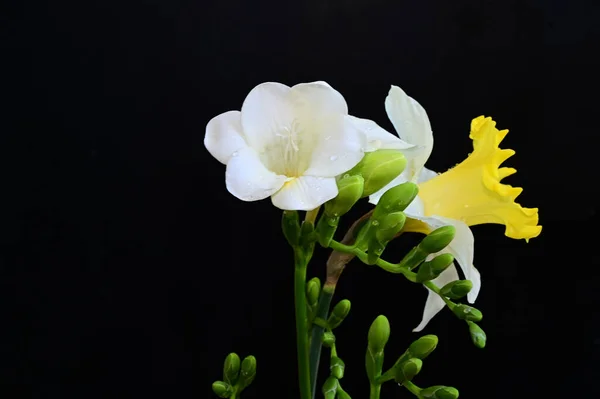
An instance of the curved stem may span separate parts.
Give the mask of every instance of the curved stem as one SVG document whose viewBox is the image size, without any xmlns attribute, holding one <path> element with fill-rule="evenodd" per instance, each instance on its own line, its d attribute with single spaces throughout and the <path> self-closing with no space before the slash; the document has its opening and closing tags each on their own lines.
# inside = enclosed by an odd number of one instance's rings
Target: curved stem
<svg viewBox="0 0 600 399">
<path fill-rule="evenodd" d="M 308 351 L 308 323 L 306 293 L 306 276 L 307 266 L 306 258 L 300 249 L 295 250 L 295 275 L 294 284 L 295 306 L 296 323 L 298 370 L 300 399 L 311 399 L 310 373 Z"/>
<path fill-rule="evenodd" d="M 381 385 L 372 383 L 370 385 L 370 394 L 369 399 L 379 399 L 380 397 L 380 395 Z"/>
<path fill-rule="evenodd" d="M 314 399 L 316 394 L 317 379 L 322 347 L 321 338 L 325 328 L 313 323 L 312 333 L 311 335 L 309 360 L 311 389 L 312 397 Z M 327 320 L 330 305 L 335 289 L 334 285 L 325 284 L 320 295 L 316 316 L 323 319 Z"/>
</svg>

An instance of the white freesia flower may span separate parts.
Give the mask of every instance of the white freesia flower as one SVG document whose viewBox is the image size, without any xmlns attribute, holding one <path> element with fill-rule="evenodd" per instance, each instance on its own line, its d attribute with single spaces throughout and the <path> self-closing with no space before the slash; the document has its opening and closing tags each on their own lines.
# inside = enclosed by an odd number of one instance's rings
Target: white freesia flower
<svg viewBox="0 0 600 399">
<path fill-rule="evenodd" d="M 217 160 L 226 165 L 226 185 L 229 192 L 243 201 L 254 201 L 270 197 L 276 207 L 286 210 L 313 210 L 338 194 L 335 177 L 354 167 L 373 146 L 368 143 L 358 121 L 373 127 L 368 121 L 350 117 L 347 105 L 342 95 L 324 82 L 303 83 L 291 87 L 278 83 L 269 82 L 258 85 L 247 96 L 240 111 L 229 111 L 214 118 L 208 123 L 204 142 L 207 149 Z"/>
</svg>

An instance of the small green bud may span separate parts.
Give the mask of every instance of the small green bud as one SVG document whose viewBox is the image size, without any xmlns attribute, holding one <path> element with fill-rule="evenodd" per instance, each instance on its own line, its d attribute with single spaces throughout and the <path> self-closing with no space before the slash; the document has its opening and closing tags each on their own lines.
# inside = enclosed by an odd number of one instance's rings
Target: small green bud
<svg viewBox="0 0 600 399">
<path fill-rule="evenodd" d="M 324 247 L 328 247 L 329 246 L 338 227 L 340 217 L 331 216 L 325 213 L 320 217 L 317 223 L 316 230 L 318 237 L 319 244 Z"/>
<path fill-rule="evenodd" d="M 486 334 L 483 329 L 473 322 L 467 320 L 472 341 L 476 347 L 482 349 L 485 347 L 487 339 Z"/>
<path fill-rule="evenodd" d="M 374 320 L 369 329 L 368 334 L 368 342 L 369 350 L 374 353 L 382 352 L 389 339 L 391 331 L 390 330 L 390 325 L 388 319 L 384 315 L 380 315 Z"/>
<path fill-rule="evenodd" d="M 255 357 L 250 355 L 245 358 L 244 359 L 241 364 L 240 379 L 239 385 L 240 389 L 244 389 L 252 383 L 256 375 L 256 369 L 257 363 Z"/>
<path fill-rule="evenodd" d="M 375 235 L 378 241 L 385 244 L 394 238 L 397 233 L 401 231 L 404 225 L 406 220 L 406 216 L 401 212 L 395 212 L 389 214 L 385 216 L 381 222 L 380 222 Z"/>
<path fill-rule="evenodd" d="M 316 307 L 320 293 L 321 287 L 321 283 L 319 278 L 315 277 L 310 280 L 307 284 L 306 293 L 308 305 L 312 308 Z"/>
<path fill-rule="evenodd" d="M 429 253 L 421 249 L 419 245 L 411 249 L 404 257 L 400 263 L 400 267 L 406 267 L 412 270 L 424 261 L 428 257 Z"/>
<path fill-rule="evenodd" d="M 330 361 L 330 370 L 331 376 L 332 376 L 339 380 L 343 378 L 345 369 L 345 364 L 341 358 L 337 357 L 332 357 Z"/>
<path fill-rule="evenodd" d="M 337 328 L 343 321 L 346 318 L 350 311 L 351 305 L 350 300 L 344 299 L 335 305 L 329 318 L 328 323 L 331 329 Z"/>
<path fill-rule="evenodd" d="M 432 280 L 436 278 L 445 270 L 451 265 L 455 258 L 450 254 L 446 253 L 445 254 L 441 254 L 429 261 L 422 263 L 419 267 L 416 278 L 417 282 L 421 283 Z"/>
<path fill-rule="evenodd" d="M 481 312 L 477 309 L 473 307 L 463 304 L 458 304 L 452 308 L 453 313 L 460 319 L 470 321 L 477 322 L 481 321 L 483 316 Z"/>
<path fill-rule="evenodd" d="M 301 224 L 300 231 L 299 243 L 302 247 L 307 248 L 313 244 L 314 244 L 314 224 L 309 221 L 305 221 Z"/>
<path fill-rule="evenodd" d="M 337 181 L 338 190 L 338 194 L 335 198 L 325 203 L 325 214 L 334 217 L 340 217 L 347 213 L 363 195 L 364 179 L 361 175 L 357 174 L 356 175 L 346 174 Z"/>
<path fill-rule="evenodd" d="M 458 299 L 463 297 L 469 293 L 473 287 L 471 280 L 457 280 L 449 283 L 444 286 L 440 289 L 440 294 L 444 296 L 448 297 L 452 299 Z"/>
<path fill-rule="evenodd" d="M 336 339 L 335 335 L 331 332 L 324 332 L 322 336 L 322 342 L 325 347 L 330 348 L 335 344 L 336 340 Z"/>
<path fill-rule="evenodd" d="M 336 395 L 339 384 L 338 380 L 335 377 L 331 376 L 324 382 L 322 389 L 323 396 L 324 394 L 325 399 L 334 399 Z"/>
<path fill-rule="evenodd" d="M 422 367 L 423 363 L 421 359 L 415 358 L 411 358 L 397 366 L 396 369 L 395 379 L 397 383 L 401 384 L 406 381 L 411 381 L 413 377 L 417 375 L 420 371 Z"/>
<path fill-rule="evenodd" d="M 364 185 L 362 197 L 366 197 L 380 190 L 400 174 L 404 169 L 407 162 L 403 153 L 398 150 L 385 149 L 372 152 L 366 154 L 358 164 L 346 173 L 349 175 L 361 175 L 364 179 Z"/>
<path fill-rule="evenodd" d="M 351 398 L 348 393 L 340 389 L 338 389 L 337 394 L 337 399 L 351 399 Z"/>
<path fill-rule="evenodd" d="M 221 381 L 215 381 L 212 385 L 212 389 L 215 394 L 221 398 L 228 398 L 232 395 L 233 391 L 231 385 L 225 382 Z"/>
<path fill-rule="evenodd" d="M 426 335 L 421 337 L 412 343 L 409 348 L 408 351 L 411 357 L 420 359 L 424 359 L 432 353 L 435 349 L 438 343 L 438 337 L 434 335 Z"/>
<path fill-rule="evenodd" d="M 224 363 L 223 374 L 224 380 L 231 385 L 236 385 L 239 375 L 240 367 L 241 364 L 239 356 L 235 353 L 230 353 L 226 358 Z"/>
<path fill-rule="evenodd" d="M 297 211 L 287 211 L 287 210 L 283 212 L 282 221 L 282 229 L 285 237 L 288 242 L 291 246 L 296 246 L 299 242 L 300 232 L 299 215 Z"/>
<path fill-rule="evenodd" d="M 459 395 L 459 391 L 452 387 L 440 386 L 434 386 L 424 389 L 420 392 L 422 399 L 457 399 Z"/>
<path fill-rule="evenodd" d="M 425 237 L 421 242 L 419 246 L 422 250 L 430 254 L 436 253 L 440 251 L 450 244 L 454 237 L 456 231 L 455 227 L 451 225 L 446 225 L 448 226 L 443 226 L 435 230 Z"/>
<path fill-rule="evenodd" d="M 418 193 L 418 186 L 415 184 L 410 182 L 406 182 L 387 190 L 381 197 L 378 202 L 373 214 L 373 218 L 378 219 L 383 215 L 395 212 L 404 211 L 417 195 Z"/>
</svg>

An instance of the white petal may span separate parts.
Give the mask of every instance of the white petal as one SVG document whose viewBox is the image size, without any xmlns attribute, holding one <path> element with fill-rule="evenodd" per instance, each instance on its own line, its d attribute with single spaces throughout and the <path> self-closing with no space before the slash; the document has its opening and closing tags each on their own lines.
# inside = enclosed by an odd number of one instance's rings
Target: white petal
<svg viewBox="0 0 600 399">
<path fill-rule="evenodd" d="M 386 111 L 398 134 L 401 139 L 409 143 L 424 148 L 419 155 L 410 160 L 409 166 L 412 172 L 411 179 L 418 174 L 420 170 L 426 162 L 430 155 L 433 147 L 433 136 L 429 119 L 425 110 L 417 101 L 410 97 L 400 88 L 396 86 L 392 86 L 385 101 L 385 105 Z"/>
<path fill-rule="evenodd" d="M 426 224 L 433 230 L 443 226 L 450 225 L 454 226 L 456 230 L 455 236 L 451 243 L 441 253 L 448 253 L 452 254 L 458 263 L 466 278 L 472 282 L 473 287 L 467 298 L 471 304 L 475 301 L 481 288 L 481 280 L 480 275 L 473 265 L 474 253 L 474 238 L 471 229 L 464 222 L 454 219 L 437 216 L 430 216 L 426 217 L 411 212 L 407 209 L 404 213 L 409 217 L 420 220 Z"/>
<path fill-rule="evenodd" d="M 371 120 L 359 118 L 353 116 L 349 116 L 350 121 L 361 131 L 365 134 L 367 141 L 367 145 L 364 152 L 370 152 L 382 149 L 394 149 L 403 150 L 413 148 L 416 146 L 402 140 L 396 135 L 389 132 L 379 126 L 378 124 Z"/>
<path fill-rule="evenodd" d="M 328 178 L 308 176 L 302 176 L 289 181 L 276 193 L 272 197 L 272 201 L 275 206 L 284 210 L 297 210 L 306 211 L 314 209 L 331 199 L 337 196 L 338 190 L 335 178 Z"/>
<path fill-rule="evenodd" d="M 421 170 L 417 179 L 417 183 L 423 183 L 439 175 L 438 173 L 429 169 L 425 167 L 424 166 Z"/>
<path fill-rule="evenodd" d="M 364 149 L 366 145 L 366 139 L 362 132 L 357 129 L 348 116 L 337 116 L 333 115 L 313 122 L 313 132 L 315 141 L 315 145 L 311 155 L 310 166 L 304 173 L 305 175 L 325 177 L 334 177 L 343 173 L 349 170 L 357 164 L 364 157 Z"/>
<path fill-rule="evenodd" d="M 245 99 L 241 111 L 241 123 L 247 143 L 257 151 L 261 152 L 278 139 L 277 133 L 282 129 L 291 126 L 294 119 L 294 111 L 291 103 L 290 88 L 283 84 L 272 82 L 268 82 L 259 85 L 252 89 Z"/>
<path fill-rule="evenodd" d="M 254 201 L 266 198 L 278 191 L 284 184 L 286 180 L 285 176 L 275 174 L 267 169 L 261 162 L 256 153 L 252 148 L 246 147 L 230 159 L 227 165 L 226 172 L 226 185 L 229 192 L 238 198 L 245 201 Z"/>
<path fill-rule="evenodd" d="M 305 107 L 309 108 L 307 110 L 310 115 L 315 114 L 323 114 L 334 113 L 344 115 L 348 115 L 348 109 L 347 104 L 342 94 L 337 91 L 325 82 L 321 81 L 298 84 L 291 88 L 291 100 L 294 106 L 299 112 Z"/>
<path fill-rule="evenodd" d="M 378 203 L 382 195 L 390 189 L 396 186 L 408 181 L 406 177 L 406 173 L 403 172 L 380 190 L 369 196 L 369 202 L 375 205 Z"/>
<path fill-rule="evenodd" d="M 412 332 L 420 332 L 438 312 L 444 308 L 445 304 L 443 300 L 435 293 L 428 289 L 428 295 L 424 309 L 422 321 Z M 431 281 L 439 287 L 442 287 L 450 282 L 458 280 L 459 278 L 456 268 L 453 263 L 443 272 L 435 279 Z"/>
<path fill-rule="evenodd" d="M 210 120 L 206 128 L 206 132 L 204 140 L 204 144 L 208 151 L 220 162 L 226 164 L 234 153 L 248 146 L 247 145 L 243 136 L 241 122 L 241 115 L 240 111 L 230 111 L 219 115 Z"/>
</svg>

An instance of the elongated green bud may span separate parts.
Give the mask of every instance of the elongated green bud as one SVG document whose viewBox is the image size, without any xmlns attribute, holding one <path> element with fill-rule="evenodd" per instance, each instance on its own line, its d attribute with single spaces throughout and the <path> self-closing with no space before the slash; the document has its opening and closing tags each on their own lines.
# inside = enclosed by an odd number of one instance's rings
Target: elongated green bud
<svg viewBox="0 0 600 399">
<path fill-rule="evenodd" d="M 351 399 L 351 397 L 344 391 L 338 388 L 337 395 L 337 399 Z"/>
<path fill-rule="evenodd" d="M 453 299 L 458 299 L 463 297 L 469 293 L 473 287 L 471 280 L 457 280 L 449 283 L 444 286 L 440 289 L 440 294 Z"/>
<path fill-rule="evenodd" d="M 224 380 L 231 385 L 235 385 L 238 379 L 241 363 L 239 356 L 235 353 L 230 353 L 226 358 L 224 363 L 223 374 Z"/>
<path fill-rule="evenodd" d="M 395 371 L 395 379 L 397 383 L 401 384 L 407 381 L 411 381 L 413 377 L 417 375 L 420 371 L 422 367 L 423 363 L 421 359 L 416 358 L 412 358 L 396 366 Z"/>
<path fill-rule="evenodd" d="M 300 231 L 299 216 L 297 211 L 287 211 L 287 210 L 283 212 L 282 219 L 282 229 L 285 237 L 288 242 L 291 246 L 295 246 L 299 244 Z"/>
<path fill-rule="evenodd" d="M 225 382 L 221 381 L 215 381 L 212 385 L 212 389 L 215 394 L 221 398 L 228 398 L 232 395 L 233 391 L 231 385 Z"/>
<path fill-rule="evenodd" d="M 319 278 L 315 277 L 310 280 L 307 284 L 306 295 L 308 304 L 311 308 L 315 308 L 317 306 L 318 300 L 320 293 L 321 287 L 321 283 Z"/>
<path fill-rule="evenodd" d="M 406 216 L 401 212 L 395 212 L 389 214 L 385 216 L 381 222 L 380 222 L 375 235 L 378 241 L 382 243 L 386 243 L 393 239 L 397 233 L 401 231 L 404 225 L 406 220 Z"/>
<path fill-rule="evenodd" d="M 448 226 L 443 226 L 435 230 L 428 235 L 423 239 L 419 245 L 421 249 L 431 254 L 436 253 L 440 251 L 450 244 L 453 239 L 455 235 L 456 231 L 455 227 L 451 225 L 446 225 Z"/>
<path fill-rule="evenodd" d="M 323 396 L 324 394 L 325 399 L 335 399 L 339 384 L 338 380 L 335 377 L 331 376 L 324 382 L 322 389 Z"/>
<path fill-rule="evenodd" d="M 353 175 L 349 174 L 346 174 L 337 181 L 338 191 L 338 195 L 331 200 L 325 203 L 325 214 L 334 217 L 339 217 L 347 213 L 363 195 L 363 191 L 365 180 L 360 174 Z"/>
<path fill-rule="evenodd" d="M 329 247 L 330 244 L 338 227 L 340 217 L 332 216 L 325 213 L 320 217 L 315 230 L 317 233 L 318 240 L 320 245 L 324 247 Z"/>
<path fill-rule="evenodd" d="M 419 267 L 416 278 L 417 282 L 421 283 L 432 280 L 436 278 L 445 270 L 451 265 L 455 258 L 450 254 L 446 253 L 447 254 L 441 254 L 429 261 L 422 263 Z"/>
<path fill-rule="evenodd" d="M 346 174 L 350 175 L 361 175 L 364 179 L 364 187 L 362 197 L 366 197 L 380 190 L 398 176 L 404 170 L 407 161 L 403 153 L 398 150 L 383 149 L 385 150 L 379 150 L 365 154 L 362 160 Z"/>
<path fill-rule="evenodd" d="M 428 356 L 434 351 L 437 346 L 438 342 L 438 337 L 434 335 L 426 335 L 421 337 L 412 343 L 409 348 L 408 351 L 411 357 L 420 359 L 424 359 Z"/>
<path fill-rule="evenodd" d="M 337 328 L 343 321 L 346 318 L 350 311 L 351 305 L 350 300 L 344 299 L 335 305 L 328 320 L 328 323 L 331 329 Z"/>
<path fill-rule="evenodd" d="M 472 341 L 476 347 L 482 349 L 485 347 L 487 339 L 486 334 L 483 329 L 475 323 L 467 320 Z"/>
<path fill-rule="evenodd" d="M 404 211 L 417 195 L 418 193 L 418 186 L 415 184 L 410 182 L 406 182 L 387 190 L 381 197 L 378 202 L 373 214 L 373 219 L 379 219 L 384 215 L 395 212 Z"/>
<path fill-rule="evenodd" d="M 335 344 L 336 340 L 336 339 L 335 335 L 331 332 L 324 332 L 322 336 L 322 342 L 325 347 L 330 348 Z"/>
<path fill-rule="evenodd" d="M 440 386 L 431 386 L 433 387 L 426 388 L 421 391 L 420 394 L 423 399 L 455 399 L 459 397 L 459 391 L 452 387 Z"/>
<path fill-rule="evenodd" d="M 338 380 L 343 378 L 345 369 L 345 364 L 341 358 L 337 357 L 332 357 L 330 361 L 330 374 Z"/>
<path fill-rule="evenodd" d="M 470 321 L 477 322 L 481 321 L 483 316 L 481 312 L 477 309 L 473 307 L 463 304 L 458 304 L 452 308 L 453 313 L 459 318 L 465 320 Z"/>
<path fill-rule="evenodd" d="M 369 349 L 374 353 L 382 352 L 389 339 L 391 331 L 389 321 L 384 315 L 380 315 L 374 320 L 369 329 L 368 334 L 368 343 Z"/>
<path fill-rule="evenodd" d="M 305 221 L 301 224 L 300 231 L 299 243 L 302 247 L 307 248 L 314 244 L 313 236 L 314 230 L 314 224 L 309 221 Z"/>
<path fill-rule="evenodd" d="M 238 386 L 239 386 L 240 390 L 245 388 L 250 385 L 253 381 L 256 375 L 256 369 L 257 365 L 256 358 L 252 355 L 245 357 L 241 364 L 240 378 Z"/>
</svg>

